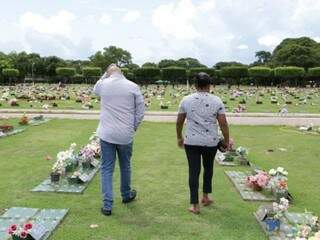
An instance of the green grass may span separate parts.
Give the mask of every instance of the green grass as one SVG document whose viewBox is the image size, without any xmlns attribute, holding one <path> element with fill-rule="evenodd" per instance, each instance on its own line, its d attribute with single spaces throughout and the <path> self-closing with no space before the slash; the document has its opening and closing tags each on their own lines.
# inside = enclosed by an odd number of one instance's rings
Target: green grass
<svg viewBox="0 0 320 240">
<path fill-rule="evenodd" d="M 133 161 L 133 185 L 138 191 L 138 200 L 130 205 L 124 205 L 120 203 L 119 184 L 119 171 L 117 166 L 114 179 L 115 200 L 114 213 L 113 217 L 105 217 L 100 214 L 101 199 L 100 188 L 100 176 L 96 176 L 83 195 L 79 195 L 44 193 L 33 193 L 29 191 L 48 176 L 52 163 L 43 159 L 45 155 L 55 156 L 58 151 L 66 149 L 71 142 L 76 142 L 80 145 L 87 143 L 89 137 L 96 127 L 97 121 L 77 120 L 53 120 L 46 124 L 36 127 L 30 127 L 24 133 L 11 137 L 0 139 L 0 167 L 1 171 L 0 180 L 0 205 L 2 210 L 14 206 L 18 206 L 42 208 L 71 208 L 68 215 L 51 239 L 60 240 L 69 240 L 90 239 L 94 240 L 129 239 L 247 239 L 266 239 L 258 224 L 252 214 L 261 203 L 243 201 L 223 172 L 226 168 L 215 165 L 214 186 L 214 196 L 216 203 L 211 207 L 202 209 L 202 213 L 198 216 L 191 215 L 186 210 L 188 205 L 187 164 L 184 152 L 176 147 L 174 125 L 163 123 L 144 123 L 138 133 L 135 140 Z M 231 126 L 231 133 L 237 144 L 248 147 L 250 152 L 250 160 L 255 164 L 266 169 L 281 166 L 285 167 L 289 172 L 289 188 L 296 200 L 290 211 L 303 211 L 307 209 L 320 216 L 319 193 L 319 184 L 320 180 L 319 167 L 320 152 L 318 136 L 311 136 L 289 131 L 281 131 L 281 127 L 267 126 L 260 127 L 250 126 Z M 90 224 L 99 224 L 98 229 L 90 229 Z M 287 152 L 280 152 L 277 148 L 287 148 Z M 267 153 L 267 149 L 274 149 L 274 153 Z"/>
</svg>

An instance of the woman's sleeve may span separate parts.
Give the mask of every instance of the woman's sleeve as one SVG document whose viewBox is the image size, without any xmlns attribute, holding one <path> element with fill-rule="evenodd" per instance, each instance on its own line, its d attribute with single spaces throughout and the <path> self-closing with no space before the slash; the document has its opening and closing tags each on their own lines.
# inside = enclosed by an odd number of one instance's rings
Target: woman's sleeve
<svg viewBox="0 0 320 240">
<path fill-rule="evenodd" d="M 178 111 L 178 114 L 182 114 L 187 112 L 186 105 L 185 107 L 186 103 L 185 99 L 184 97 L 180 103 Z"/>
</svg>

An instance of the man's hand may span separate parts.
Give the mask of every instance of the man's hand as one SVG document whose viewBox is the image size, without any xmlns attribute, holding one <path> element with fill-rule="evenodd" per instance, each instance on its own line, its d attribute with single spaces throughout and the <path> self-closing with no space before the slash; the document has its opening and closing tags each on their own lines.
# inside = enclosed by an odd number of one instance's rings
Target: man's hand
<svg viewBox="0 0 320 240">
<path fill-rule="evenodd" d="M 183 149 L 184 147 L 184 139 L 182 138 L 178 138 L 177 140 L 177 144 L 179 148 Z"/>
</svg>

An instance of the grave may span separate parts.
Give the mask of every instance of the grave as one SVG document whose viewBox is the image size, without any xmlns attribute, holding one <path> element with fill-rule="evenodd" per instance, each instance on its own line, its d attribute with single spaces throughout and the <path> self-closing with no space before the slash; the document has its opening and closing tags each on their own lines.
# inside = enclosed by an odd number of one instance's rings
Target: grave
<svg viewBox="0 0 320 240">
<path fill-rule="evenodd" d="M 248 201 L 276 201 L 276 197 L 269 193 L 263 191 L 259 192 L 260 191 L 254 191 L 253 189 L 246 185 L 246 179 L 250 174 L 249 172 L 233 171 L 225 171 L 225 173 L 233 184 L 237 190 L 240 194 L 243 200 Z"/>
<path fill-rule="evenodd" d="M 293 240 L 297 238 L 291 236 L 295 233 L 295 229 L 294 228 L 298 225 L 306 224 L 307 218 L 310 218 L 310 213 L 306 213 L 286 212 L 284 213 L 284 217 L 280 218 L 280 229 L 277 231 L 273 232 L 269 232 L 267 229 L 267 225 L 265 221 L 265 217 L 263 213 L 264 208 L 265 209 L 272 208 L 272 206 L 270 205 L 263 205 L 259 207 L 259 208 L 254 214 L 255 217 L 261 227 L 270 240 Z"/>
<path fill-rule="evenodd" d="M 41 183 L 38 186 L 31 190 L 33 192 L 46 192 L 67 193 L 72 193 L 79 194 L 83 193 L 98 171 L 99 171 L 100 167 L 100 163 L 94 167 L 90 169 L 85 170 L 81 176 L 80 177 L 82 181 L 82 183 L 72 183 L 68 182 L 67 178 L 61 178 L 58 184 L 52 183 L 50 177 L 47 178 Z"/>
<path fill-rule="evenodd" d="M 30 208 L 16 207 L 12 207 L 3 214 L 0 218 L 0 240 L 4 240 L 11 239 L 10 235 L 7 234 L 7 229 L 11 224 L 15 224 L 22 225 L 28 222 L 30 222 L 34 225 L 30 233 L 34 239 L 41 240 L 46 240 L 59 225 L 68 213 L 68 209 L 44 209 Z"/>
</svg>

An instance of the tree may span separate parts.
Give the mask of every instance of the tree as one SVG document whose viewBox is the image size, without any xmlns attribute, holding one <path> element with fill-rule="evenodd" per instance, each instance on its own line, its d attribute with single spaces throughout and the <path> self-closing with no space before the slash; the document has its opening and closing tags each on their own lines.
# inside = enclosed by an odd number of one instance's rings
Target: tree
<svg viewBox="0 0 320 240">
<path fill-rule="evenodd" d="M 303 37 L 299 38 L 288 38 L 284 40 L 277 46 L 273 52 L 272 57 L 271 64 L 274 66 L 296 66 L 305 68 L 305 69 L 318 66 L 320 65 L 320 44 L 313 40 L 307 37 Z"/>
<path fill-rule="evenodd" d="M 320 67 L 316 67 L 314 68 L 309 68 L 307 73 L 306 76 L 308 79 L 315 82 L 318 87 L 320 84 Z"/>
<path fill-rule="evenodd" d="M 263 84 L 266 86 L 268 83 L 271 77 L 271 68 L 265 67 L 252 67 L 248 69 L 249 76 L 254 79 L 255 85 L 258 85 Z"/>
<path fill-rule="evenodd" d="M 103 51 L 99 51 L 90 57 L 89 58 L 91 61 L 91 65 L 99 67 L 103 69 L 106 69 L 110 64 L 114 63 L 121 67 L 125 66 L 132 63 L 132 58 L 131 53 L 123 49 L 113 46 L 109 46 L 111 47 L 105 48 L 104 47 Z"/>
<path fill-rule="evenodd" d="M 155 81 L 160 79 L 161 73 L 159 68 L 149 67 L 144 67 L 136 69 L 134 73 L 136 82 L 140 84 L 146 84 L 146 85 L 154 83 Z"/>
<path fill-rule="evenodd" d="M 162 69 L 162 79 L 166 81 L 170 81 L 174 87 L 175 84 L 182 83 L 186 83 L 187 77 L 187 72 L 185 68 L 179 67 L 168 67 Z"/>
<path fill-rule="evenodd" d="M 255 53 L 255 58 L 256 56 L 257 60 L 254 64 L 255 65 L 263 65 L 269 62 L 270 62 L 272 55 L 270 52 L 266 51 L 259 51 Z"/>
<path fill-rule="evenodd" d="M 221 70 L 220 75 L 225 78 L 226 78 L 228 83 L 229 87 L 234 83 L 236 83 L 239 87 L 241 79 L 247 77 L 248 75 L 248 68 L 245 66 L 230 66 L 228 67 L 223 67 Z"/>
<path fill-rule="evenodd" d="M 278 67 L 274 69 L 274 75 L 281 80 L 280 85 L 282 84 L 282 80 L 288 81 L 287 82 L 288 84 L 297 86 L 298 84 L 298 79 L 300 79 L 300 81 L 305 74 L 305 72 L 304 68 L 300 67 L 290 66 L 292 67 Z"/>
<path fill-rule="evenodd" d="M 201 64 L 199 60 L 198 59 L 187 57 L 189 58 L 182 58 L 176 61 L 177 62 L 177 66 L 186 68 L 187 69 L 201 67 L 206 67 L 205 65 Z"/>
<path fill-rule="evenodd" d="M 8 78 L 9 82 L 9 85 L 11 85 L 11 83 L 12 79 L 18 78 L 17 77 L 21 74 L 20 73 L 18 69 L 10 68 L 4 68 L 6 69 L 2 69 L 2 75 L 7 78 Z"/>
<path fill-rule="evenodd" d="M 60 67 L 64 67 L 66 66 L 66 62 L 62 59 L 55 56 L 44 57 L 44 63 L 46 67 L 46 75 L 52 77 L 57 75 L 56 70 L 56 69 Z"/>
<path fill-rule="evenodd" d="M 123 66 L 123 68 L 127 68 L 131 71 L 133 72 L 134 70 L 139 68 L 140 66 L 136 64 L 132 63 L 128 63 L 130 64 L 125 64 L 127 65 Z"/>
<path fill-rule="evenodd" d="M 88 82 L 92 82 L 90 80 L 92 79 L 96 79 L 101 76 L 102 72 L 101 68 L 97 67 L 84 67 L 82 70 L 83 77 L 86 79 L 86 83 L 88 79 L 90 81 Z"/>
<path fill-rule="evenodd" d="M 158 64 L 158 67 L 162 69 L 163 68 L 173 67 L 177 67 L 178 65 L 177 61 L 170 59 L 165 59 L 161 60 Z"/>
<path fill-rule="evenodd" d="M 145 63 L 141 66 L 144 67 L 150 67 L 157 68 L 158 67 L 156 63 L 148 62 Z"/>
<path fill-rule="evenodd" d="M 56 71 L 57 75 L 63 77 L 64 81 L 67 80 L 65 81 L 69 82 L 68 80 L 72 79 L 72 77 L 74 77 L 76 73 L 76 72 L 75 68 L 60 67 L 56 69 Z"/>
<path fill-rule="evenodd" d="M 245 65 L 239 62 L 232 61 L 230 62 L 220 62 L 216 63 L 213 67 L 217 70 L 220 70 L 225 67 L 236 66 L 243 66 Z"/>
<path fill-rule="evenodd" d="M 121 70 L 124 75 L 127 79 L 132 80 L 134 79 L 134 75 L 132 71 L 128 68 L 121 68 Z"/>
</svg>

